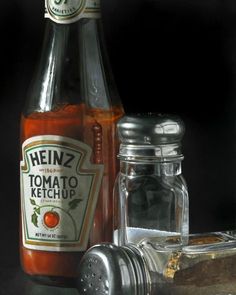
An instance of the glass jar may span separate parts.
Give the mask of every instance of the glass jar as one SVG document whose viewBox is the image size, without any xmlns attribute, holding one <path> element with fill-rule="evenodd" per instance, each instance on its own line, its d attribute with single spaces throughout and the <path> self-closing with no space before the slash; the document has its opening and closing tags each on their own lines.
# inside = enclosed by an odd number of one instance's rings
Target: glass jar
<svg viewBox="0 0 236 295">
<path fill-rule="evenodd" d="M 78 280 L 78 286 L 79 294 L 94 295 L 98 294 L 121 295 L 209 295 L 236 295 L 236 237 L 235 232 L 217 232 L 213 233 L 190 235 L 188 245 L 181 246 L 178 240 L 181 237 L 160 237 L 144 239 L 140 244 L 131 244 L 124 246 L 118 246 L 111 244 L 103 244 L 97 245 L 88 250 L 82 259 L 80 266 L 80 272 Z"/>
<path fill-rule="evenodd" d="M 182 244 L 189 231 L 189 220 L 188 211 L 189 211 L 187 186 L 182 174 L 181 163 L 183 159 L 183 155 L 181 151 L 181 140 L 185 130 L 183 121 L 177 116 L 149 114 L 125 116 L 119 120 L 117 125 L 120 142 L 120 148 L 118 156 L 120 160 L 120 171 L 117 178 L 114 190 L 114 197 L 116 206 L 114 210 L 118 217 L 114 225 L 114 233 L 113 240 L 116 245 L 123 245 L 129 243 L 137 243 L 145 237 L 158 236 L 180 235 Z"/>
</svg>

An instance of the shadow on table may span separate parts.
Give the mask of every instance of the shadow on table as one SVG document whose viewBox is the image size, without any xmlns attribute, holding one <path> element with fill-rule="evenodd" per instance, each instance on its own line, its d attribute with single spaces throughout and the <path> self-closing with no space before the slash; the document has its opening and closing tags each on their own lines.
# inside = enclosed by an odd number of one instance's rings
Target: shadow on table
<svg viewBox="0 0 236 295">
<path fill-rule="evenodd" d="M 78 291 L 74 288 L 62 288 L 42 285 L 38 284 L 33 281 L 27 276 L 26 276 L 20 268 L 10 267 L 3 270 L 0 269 L 0 295 L 16 295 L 14 294 L 21 295 L 79 295 Z"/>
</svg>

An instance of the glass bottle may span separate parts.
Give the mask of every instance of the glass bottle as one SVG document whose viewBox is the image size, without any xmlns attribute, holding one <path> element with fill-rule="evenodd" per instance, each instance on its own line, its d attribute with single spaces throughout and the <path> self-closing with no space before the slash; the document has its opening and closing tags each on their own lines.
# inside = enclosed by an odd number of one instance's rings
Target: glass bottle
<svg viewBox="0 0 236 295">
<path fill-rule="evenodd" d="M 174 235 L 181 235 L 183 240 L 188 235 L 189 229 L 189 220 L 188 211 L 189 211 L 187 187 L 181 171 L 181 164 L 183 157 L 181 150 L 181 142 L 184 132 L 184 125 L 182 121 L 179 117 L 171 115 L 144 114 L 125 116 L 118 121 L 118 132 L 121 144 L 119 153 L 120 165 L 120 171 L 116 181 L 114 192 L 114 197 L 116 201 L 116 209 L 118 212 L 118 219 L 115 223 L 114 228 L 114 243 L 121 245 L 129 243 L 137 243 L 145 237 L 151 236 Z"/>
<path fill-rule="evenodd" d="M 100 18 L 100 0 L 75 0 L 71 1 L 63 0 L 46 0 L 45 4 L 47 21 L 44 42 L 40 61 L 29 91 L 28 99 L 22 113 L 21 124 L 21 143 L 22 147 L 21 164 L 21 226 L 20 245 L 21 263 L 25 272 L 34 278 L 50 284 L 70 284 L 77 275 L 78 262 L 88 247 L 100 242 L 108 242 L 112 240 L 113 207 L 112 190 L 117 171 L 117 160 L 118 140 L 116 134 L 116 122 L 123 114 L 122 104 L 117 94 L 109 66 L 103 41 Z"/>
<path fill-rule="evenodd" d="M 190 235 L 188 241 L 188 245 L 181 245 L 179 237 L 175 236 L 171 237 L 164 237 L 147 238 L 138 244 L 129 244 L 125 246 L 117 246 L 113 244 L 105 244 L 97 245 L 88 250 L 81 261 L 80 266 L 80 273 L 78 279 L 78 288 L 79 294 L 93 295 L 100 294 L 118 295 L 117 290 L 119 290 L 119 295 L 196 295 L 216 295 L 220 294 L 229 295 L 236 295 L 236 283 L 235 279 L 236 269 L 236 237 L 235 232 L 217 232 L 210 233 Z"/>
</svg>

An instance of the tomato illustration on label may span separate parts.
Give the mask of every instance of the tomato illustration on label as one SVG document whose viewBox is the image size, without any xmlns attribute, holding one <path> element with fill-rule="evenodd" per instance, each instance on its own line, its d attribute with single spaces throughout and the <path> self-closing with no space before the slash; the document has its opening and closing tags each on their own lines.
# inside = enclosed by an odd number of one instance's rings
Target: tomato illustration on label
<svg viewBox="0 0 236 295">
<path fill-rule="evenodd" d="M 69 202 L 67 210 L 63 208 L 58 206 L 48 205 L 43 205 L 39 206 L 35 201 L 34 199 L 30 199 L 30 203 L 34 206 L 33 209 L 33 213 L 31 216 L 31 222 L 35 225 L 33 226 L 38 227 L 39 217 L 41 218 L 41 210 L 46 208 L 47 209 L 42 218 L 42 222 L 47 228 L 51 229 L 56 228 L 59 224 L 61 218 L 60 217 L 59 211 L 60 211 L 68 216 L 71 220 L 74 226 L 75 235 L 76 235 L 77 229 L 74 219 L 70 213 L 70 211 L 76 209 L 79 204 L 82 200 L 83 199 L 75 199 Z"/>
<path fill-rule="evenodd" d="M 49 228 L 54 228 L 58 225 L 60 220 L 60 216 L 57 212 L 53 211 L 47 211 L 44 215 L 43 220 L 45 225 Z"/>
</svg>

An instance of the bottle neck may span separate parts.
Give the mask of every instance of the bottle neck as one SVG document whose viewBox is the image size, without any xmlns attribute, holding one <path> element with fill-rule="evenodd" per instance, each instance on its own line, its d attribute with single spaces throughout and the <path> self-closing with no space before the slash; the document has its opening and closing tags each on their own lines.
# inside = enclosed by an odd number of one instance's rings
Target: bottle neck
<svg viewBox="0 0 236 295">
<path fill-rule="evenodd" d="M 63 24 L 67 24 L 72 23 L 84 18 L 99 18 L 101 17 L 100 12 L 100 0 L 75 0 L 71 1 L 65 0 L 45 0 L 45 17 L 50 19 L 57 23 Z"/>
<path fill-rule="evenodd" d="M 25 114 L 36 112 L 47 112 L 58 108 L 59 105 L 85 103 L 88 107 L 106 110 L 111 107 L 111 103 L 107 85 L 115 84 L 108 81 L 110 75 L 105 75 L 109 70 L 105 48 L 102 43 L 101 25 L 99 19 L 83 19 L 71 24 L 58 24 L 50 20 L 47 20 L 44 42 L 40 62 L 28 95 L 29 99 L 25 109 Z"/>
</svg>

